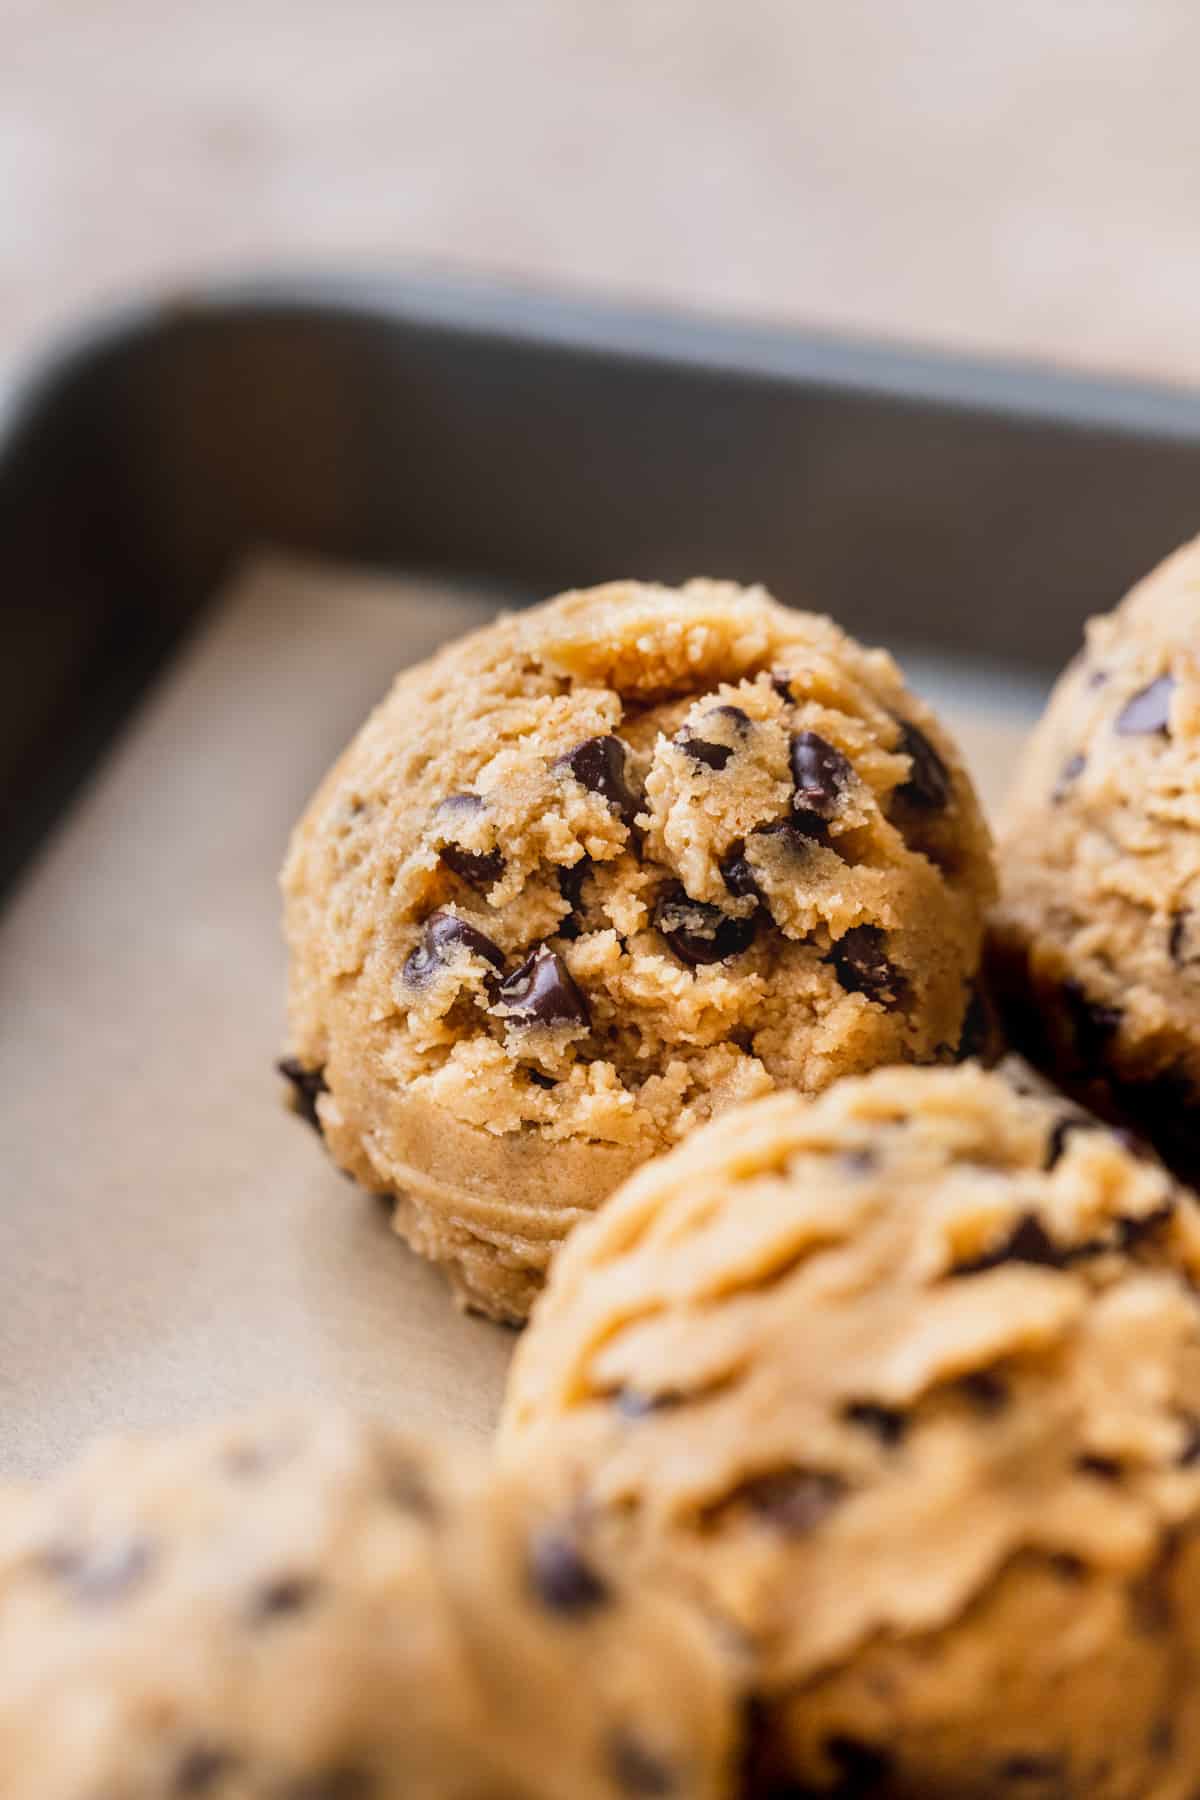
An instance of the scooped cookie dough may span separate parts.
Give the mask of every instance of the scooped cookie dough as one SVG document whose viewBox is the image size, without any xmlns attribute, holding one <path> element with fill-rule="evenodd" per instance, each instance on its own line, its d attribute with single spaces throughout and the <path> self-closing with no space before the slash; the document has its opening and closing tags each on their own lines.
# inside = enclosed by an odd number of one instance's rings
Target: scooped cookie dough
<svg viewBox="0 0 1200 1800">
<path fill-rule="evenodd" d="M 582 1521 L 554 1513 L 518 1481 L 492 1482 L 462 1457 L 338 1415 L 258 1418 L 172 1440 L 102 1445 L 65 1477 L 0 1510 L 0 1795 L 9 1800 L 226 1795 L 242 1800 L 613 1800 L 665 1795 L 717 1800 L 727 1793 L 734 1733 L 726 1670 L 696 1619 L 675 1601 L 627 1584 L 593 1553 Z"/>
<path fill-rule="evenodd" d="M 1136 1125 L 1186 1180 L 1200 1181 L 1200 539 L 1167 560 L 1112 613 L 1089 622 L 1085 650 L 1062 676 L 1031 744 L 1006 814 L 1001 864 L 1003 889 L 993 937 L 998 989 L 1012 1033 L 1025 1053 L 1096 1109 Z"/>
<path fill-rule="evenodd" d="M 504 1457 L 531 1466 L 550 1453 L 572 1463 L 579 1504 L 604 1521 L 622 1558 L 670 1577 L 746 1640 L 766 1721 L 761 1773 L 801 1789 L 903 1796 L 1105 1796 L 1107 1800 L 1184 1800 L 1200 1783 L 1200 1208 L 1157 1162 L 1138 1159 L 1118 1136 L 1065 1103 L 1020 1093 L 974 1065 L 957 1070 L 893 1068 L 842 1083 L 813 1102 L 774 1095 L 724 1117 L 639 1174 L 563 1249 L 515 1359 L 502 1440 Z"/>
<path fill-rule="evenodd" d="M 971 1005 L 984 906 L 993 888 L 988 834 L 956 749 L 883 652 L 863 650 L 828 620 L 782 608 L 760 590 L 696 581 L 678 591 L 626 582 L 575 594 L 496 622 L 403 674 L 318 791 L 294 836 L 283 879 L 292 960 L 290 1073 L 299 1107 L 318 1125 L 334 1158 L 369 1189 L 395 1197 L 397 1228 L 424 1254 L 445 1264 L 467 1302 L 504 1319 L 523 1319 L 557 1242 L 638 1164 L 725 1106 L 781 1086 L 815 1092 L 839 1076 L 887 1061 L 949 1058 L 973 1048 L 979 1010 Z"/>
</svg>

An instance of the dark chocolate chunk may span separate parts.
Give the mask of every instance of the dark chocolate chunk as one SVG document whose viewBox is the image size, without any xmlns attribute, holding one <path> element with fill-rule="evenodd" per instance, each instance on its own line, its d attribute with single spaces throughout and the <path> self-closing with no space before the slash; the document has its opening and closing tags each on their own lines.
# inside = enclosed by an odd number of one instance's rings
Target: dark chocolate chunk
<svg viewBox="0 0 1200 1800">
<path fill-rule="evenodd" d="M 446 844 L 439 852 L 440 859 L 446 867 L 478 891 L 483 891 L 491 887 L 503 874 L 506 865 L 504 855 L 497 848 L 487 852 L 474 852 L 456 844 Z"/>
<path fill-rule="evenodd" d="M 1008 1407 L 1011 1397 L 1009 1385 L 1003 1378 L 992 1370 L 981 1369 L 962 1376 L 959 1386 L 973 1407 L 984 1416 L 997 1416 Z"/>
<path fill-rule="evenodd" d="M 322 1129 L 316 1106 L 318 1095 L 329 1091 L 325 1078 L 323 1067 L 307 1068 L 297 1059 L 289 1057 L 279 1060 L 276 1065 L 277 1070 L 292 1086 L 291 1104 L 294 1111 L 320 1133 Z"/>
<path fill-rule="evenodd" d="M 745 846 L 743 840 L 737 840 L 730 848 L 720 865 L 720 871 L 727 889 L 736 897 L 749 897 L 761 901 L 763 896 L 753 871 L 745 855 Z"/>
<path fill-rule="evenodd" d="M 988 1060 L 993 1053 L 994 1033 L 990 1006 L 979 986 L 973 986 L 966 1010 L 954 1059 L 958 1064 L 971 1059 Z"/>
<path fill-rule="evenodd" d="M 909 779 L 896 790 L 898 798 L 912 806 L 927 811 L 941 810 L 947 805 L 952 793 L 951 779 L 946 765 L 926 735 L 912 723 L 903 723 L 897 750 L 909 758 L 911 765 Z"/>
<path fill-rule="evenodd" d="M 787 703 L 791 703 L 793 696 L 789 677 L 781 671 L 771 672 L 770 678 L 771 686 L 776 694 Z"/>
<path fill-rule="evenodd" d="M 155 1560 L 155 1549 L 144 1537 L 127 1536 L 110 1543 L 86 1547 L 64 1544 L 54 1546 L 41 1558 L 44 1571 L 68 1585 L 74 1599 L 85 1605 L 101 1605 L 124 1599 L 137 1589 L 149 1574 Z"/>
<path fill-rule="evenodd" d="M 1001 1780 L 1014 1783 L 1043 1782 L 1061 1784 L 1065 1778 L 1067 1770 L 1066 1760 L 1060 1755 L 1034 1753 L 1012 1754 L 1000 1764 L 998 1772 Z"/>
<path fill-rule="evenodd" d="M 1083 1453 L 1076 1458 L 1075 1469 L 1080 1473 L 1108 1483 L 1116 1483 L 1121 1480 L 1124 1472 L 1121 1462 L 1114 1458 L 1094 1453 Z"/>
<path fill-rule="evenodd" d="M 1183 908 L 1171 914 L 1168 935 L 1168 952 L 1171 960 L 1178 965 L 1187 961 L 1186 950 L 1190 909 Z"/>
<path fill-rule="evenodd" d="M 723 770 L 733 755 L 733 747 L 693 737 L 685 727 L 674 739 L 674 744 L 694 761 L 714 771 Z"/>
<path fill-rule="evenodd" d="M 847 1421 L 871 1432 L 885 1446 L 894 1447 L 902 1441 L 908 1429 L 908 1417 L 903 1410 L 871 1402 L 853 1402 L 844 1407 L 844 1416 Z"/>
<path fill-rule="evenodd" d="M 546 1530 L 535 1537 L 531 1545 L 528 1565 L 530 1582 L 539 1600 L 549 1611 L 565 1617 L 580 1618 L 610 1603 L 611 1595 L 607 1582 L 588 1564 L 575 1540 L 564 1532 Z"/>
<path fill-rule="evenodd" d="M 277 1619 L 304 1611 L 316 1599 L 320 1585 L 314 1577 L 300 1573 L 287 1573 L 270 1580 L 255 1592 L 250 1603 L 250 1616 L 257 1622 Z"/>
<path fill-rule="evenodd" d="M 824 1743 L 825 1752 L 837 1771 L 837 1786 L 835 1791 L 840 1800 L 864 1800 L 885 1790 L 892 1776 L 894 1766 L 892 1757 L 881 1747 L 845 1735 L 833 1735 Z"/>
<path fill-rule="evenodd" d="M 1046 1172 L 1052 1171 L 1063 1155 L 1068 1139 L 1072 1133 L 1094 1131 L 1101 1128 L 1098 1121 L 1084 1114 L 1065 1114 L 1054 1123 L 1049 1134 L 1043 1167 Z"/>
<path fill-rule="evenodd" d="M 834 943 L 829 957 L 841 985 L 847 992 L 858 993 L 890 1009 L 901 1006 L 907 994 L 907 982 L 886 956 L 886 937 L 882 929 L 873 925 L 866 924 L 853 927 Z"/>
<path fill-rule="evenodd" d="M 1114 731 L 1120 735 L 1170 735 L 1169 724 L 1170 701 L 1176 684 L 1173 676 L 1168 673 L 1159 677 L 1133 695 L 1119 714 L 1114 724 Z"/>
<path fill-rule="evenodd" d="M 1016 1262 L 1057 1269 L 1063 1268 L 1071 1255 L 1050 1238 L 1041 1222 L 1035 1215 L 1027 1213 L 1020 1218 L 1010 1233 L 993 1249 L 968 1262 L 957 1264 L 952 1273 L 962 1276 L 985 1272 L 1006 1263 Z"/>
<path fill-rule="evenodd" d="M 790 762 L 794 783 L 793 809 L 798 813 L 810 813 L 825 821 L 833 816 L 840 796 L 853 777 L 852 767 L 843 753 L 814 732 L 806 730 L 792 737 L 789 749 Z"/>
<path fill-rule="evenodd" d="M 1060 771 L 1051 795 L 1052 802 L 1057 804 L 1063 800 L 1071 787 L 1086 767 L 1086 756 L 1081 753 L 1075 753 L 1066 759 Z"/>
<path fill-rule="evenodd" d="M 505 1015 L 521 1022 L 546 1026 L 564 1023 L 588 1025 L 589 1015 L 585 999 L 561 958 L 544 943 L 535 948 L 521 965 L 499 985 L 496 1004 Z"/>
<path fill-rule="evenodd" d="M 830 847 L 830 835 L 825 821 L 815 812 L 804 809 L 797 809 L 790 819 L 771 825 L 762 827 L 755 835 L 767 835 L 781 837 L 796 854 L 804 854 L 812 843 L 825 847 Z"/>
<path fill-rule="evenodd" d="M 671 1767 L 627 1730 L 619 1730 L 613 1734 L 609 1744 L 609 1760 L 615 1782 L 620 1792 L 632 1796 L 651 1798 L 672 1795 L 678 1791 L 676 1777 Z"/>
<path fill-rule="evenodd" d="M 403 976 L 406 982 L 415 987 L 423 986 L 451 959 L 458 946 L 483 959 L 500 972 L 504 967 L 504 957 L 498 946 L 473 925 L 449 911 L 439 910 L 429 916 L 424 926 L 422 939 L 404 963 Z"/>
<path fill-rule="evenodd" d="M 571 908 L 570 913 L 558 922 L 556 934 L 572 942 L 580 935 L 581 925 L 577 915 L 582 905 L 583 885 L 593 866 L 590 858 L 584 856 L 575 864 L 559 868 L 557 876 L 559 891 Z"/>
<path fill-rule="evenodd" d="M 172 1791 L 179 1795 L 196 1795 L 208 1793 L 238 1766 L 238 1758 L 227 1748 L 211 1743 L 197 1743 L 183 1753 L 176 1766 Z"/>
<path fill-rule="evenodd" d="M 627 827 L 632 827 L 641 804 L 640 798 L 627 783 L 625 773 L 627 747 L 619 737 L 608 735 L 587 739 L 557 761 L 555 766 L 565 768 L 587 789 L 602 796 L 611 806 Z"/>
<path fill-rule="evenodd" d="M 754 915 L 745 919 L 728 916 L 715 906 L 691 900 L 681 887 L 674 887 L 658 900 L 654 913 L 654 924 L 679 959 L 690 967 L 729 959 L 747 949 L 755 937 L 757 925 Z"/>
<path fill-rule="evenodd" d="M 845 1495 L 846 1487 L 840 1477 L 826 1472 L 798 1468 L 774 1472 L 748 1481 L 740 1486 L 730 1498 L 730 1502 L 743 1501 L 760 1517 L 776 1529 L 789 1535 L 803 1535 L 819 1526 Z"/>
<path fill-rule="evenodd" d="M 476 815 L 484 809 L 486 803 L 483 797 L 473 792 L 463 791 L 451 794 L 442 799 L 435 809 L 435 816 L 444 820 L 467 817 Z"/>
<path fill-rule="evenodd" d="M 1122 1008 L 1094 1000 L 1078 981 L 1068 980 L 1062 984 L 1061 993 L 1064 1007 L 1071 1025 L 1075 1044 L 1086 1064 L 1101 1060 L 1107 1045 L 1120 1026 L 1123 1016 Z"/>
</svg>

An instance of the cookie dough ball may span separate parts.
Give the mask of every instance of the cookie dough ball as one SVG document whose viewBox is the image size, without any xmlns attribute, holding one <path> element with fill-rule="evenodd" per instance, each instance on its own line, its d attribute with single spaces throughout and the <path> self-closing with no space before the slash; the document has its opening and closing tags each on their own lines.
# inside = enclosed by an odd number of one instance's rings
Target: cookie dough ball
<svg viewBox="0 0 1200 1800">
<path fill-rule="evenodd" d="M 446 1265 L 466 1301 L 503 1319 L 523 1319 L 558 1241 L 637 1165 L 728 1104 L 783 1086 L 809 1091 L 882 1062 L 952 1057 L 976 1027 L 971 987 L 992 880 L 988 834 L 956 749 L 883 652 L 863 650 L 828 620 L 782 608 L 760 590 L 696 581 L 678 591 L 626 582 L 575 594 L 498 621 L 403 674 L 319 790 L 295 833 L 284 874 L 295 1094 L 339 1163 L 372 1190 L 395 1197 L 397 1229 L 422 1253 Z"/>
<path fill-rule="evenodd" d="M 677 1602 L 625 1584 L 590 1548 L 581 1522 L 554 1513 L 519 1482 L 492 1482 L 462 1457 L 339 1416 L 263 1418 L 160 1442 L 108 1444 L 10 1512 L 0 1508 L 0 1795 L 6 1800 L 79 1800 L 79 1796 L 236 1796 L 238 1800 L 614 1800 L 666 1794 L 713 1800 L 725 1794 L 734 1729 L 725 1671 L 701 1625 Z"/>
<path fill-rule="evenodd" d="M 1026 1053 L 1093 1108 L 1137 1126 L 1184 1179 L 1200 1181 L 1200 545 L 1199 539 L 1165 562 L 1111 614 L 1089 622 L 1085 649 L 1064 674 L 1036 731 L 1007 811 L 1001 866 L 1004 880 L 993 940 L 998 994 L 1013 1035 Z"/>
<path fill-rule="evenodd" d="M 886 1070 L 840 1084 L 815 1102 L 775 1095 L 724 1117 L 636 1176 L 563 1250 L 517 1354 L 503 1427 L 506 1458 L 533 1467 L 552 1441 L 572 1460 L 579 1501 L 603 1520 L 622 1558 L 675 1580 L 751 1646 L 765 1725 L 762 1773 L 809 1790 L 927 1796 L 1187 1796 L 1200 1782 L 1200 1209 L 1157 1162 L 1143 1161 L 1091 1117 L 972 1067 Z"/>
</svg>

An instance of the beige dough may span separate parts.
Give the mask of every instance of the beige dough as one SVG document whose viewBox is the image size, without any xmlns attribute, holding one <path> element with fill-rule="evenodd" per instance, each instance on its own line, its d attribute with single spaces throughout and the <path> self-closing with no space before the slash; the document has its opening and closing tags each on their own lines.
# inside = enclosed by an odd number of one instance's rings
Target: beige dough
<svg viewBox="0 0 1200 1800">
<path fill-rule="evenodd" d="M 734 1727 L 725 1667 L 695 1618 L 675 1601 L 626 1583 L 592 1551 L 583 1521 L 552 1513 L 518 1481 L 492 1481 L 461 1456 L 331 1413 L 257 1418 L 164 1441 L 102 1445 L 64 1477 L 0 1505 L 0 1795 L 5 1800 L 159 1800 L 165 1796 L 250 1800 L 622 1800 L 655 1795 L 717 1800 L 728 1793 Z"/>
<path fill-rule="evenodd" d="M 998 992 L 1013 1036 L 1025 1053 L 1093 1107 L 1145 1133 L 1184 1179 L 1200 1181 L 1200 608 L 1200 539 L 1167 560 L 1112 613 L 1089 622 L 1085 649 L 1062 676 L 1032 740 L 1004 822 L 1001 895 L 992 942 Z"/>
<path fill-rule="evenodd" d="M 403 674 L 322 785 L 295 833 L 283 877 L 291 954 L 291 1071 L 299 1099 L 337 1161 L 369 1189 L 395 1198 L 397 1227 L 420 1252 L 446 1265 L 465 1301 L 502 1319 L 523 1319 L 559 1240 L 638 1165 L 726 1106 L 782 1086 L 809 1092 L 882 1062 L 949 1059 L 972 1048 L 977 1018 L 971 995 L 992 876 L 988 833 L 954 745 L 882 652 L 863 650 L 828 620 L 780 607 L 760 590 L 697 581 L 678 591 L 626 582 L 572 595 L 490 625 Z"/>
<path fill-rule="evenodd" d="M 1114 1133 L 1059 1100 L 1019 1093 L 1002 1078 L 970 1065 L 959 1070 L 894 1068 L 844 1082 L 814 1101 L 775 1095 L 726 1116 L 638 1175 L 563 1250 L 516 1355 L 501 1441 L 511 1467 L 567 1462 L 580 1504 L 602 1520 L 621 1559 L 671 1578 L 749 1645 L 766 1722 L 763 1770 L 808 1789 L 905 1797 L 1102 1795 L 1105 1800 L 1186 1800 L 1200 1785 L 1200 1208 L 1156 1162 L 1137 1159 Z"/>
</svg>

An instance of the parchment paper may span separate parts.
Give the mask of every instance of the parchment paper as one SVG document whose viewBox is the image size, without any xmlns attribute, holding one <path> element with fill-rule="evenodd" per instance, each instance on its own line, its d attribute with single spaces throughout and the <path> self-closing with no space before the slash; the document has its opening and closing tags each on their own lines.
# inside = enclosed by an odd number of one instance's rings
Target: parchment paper
<svg viewBox="0 0 1200 1800">
<path fill-rule="evenodd" d="M 289 827 L 320 775 L 398 667 L 491 615 L 497 597 L 467 587 L 301 566 L 275 557 L 248 568 L 122 740 L 0 921 L 0 1475 L 22 1475 L 51 1467 L 97 1431 L 165 1426 L 266 1399 L 323 1396 L 388 1413 L 402 1421 L 486 1434 L 495 1415 L 513 1334 L 455 1311 L 442 1281 L 392 1236 L 383 1209 L 336 1175 L 313 1136 L 285 1111 L 272 1063 L 281 1046 L 283 973 L 275 877 Z M 977 669 L 907 662 L 917 686 L 949 711 L 989 799 L 995 800 L 1036 692 Z"/>
</svg>

